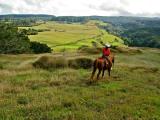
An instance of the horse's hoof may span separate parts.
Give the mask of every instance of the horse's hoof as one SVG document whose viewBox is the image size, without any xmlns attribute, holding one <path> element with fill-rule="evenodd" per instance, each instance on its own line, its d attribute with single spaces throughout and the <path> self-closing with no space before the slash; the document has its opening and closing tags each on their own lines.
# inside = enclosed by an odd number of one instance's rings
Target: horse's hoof
<svg viewBox="0 0 160 120">
<path fill-rule="evenodd" d="M 93 82 L 94 81 L 90 81 L 86 82 L 87 85 L 91 85 Z"/>
</svg>

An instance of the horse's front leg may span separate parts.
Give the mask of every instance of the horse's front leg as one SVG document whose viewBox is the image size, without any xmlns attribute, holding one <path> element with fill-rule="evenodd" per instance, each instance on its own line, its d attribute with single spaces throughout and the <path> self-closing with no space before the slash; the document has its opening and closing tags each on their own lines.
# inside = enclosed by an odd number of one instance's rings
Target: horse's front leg
<svg viewBox="0 0 160 120">
<path fill-rule="evenodd" d="M 91 77 L 90 79 L 93 80 L 94 76 L 95 73 L 97 68 L 95 67 L 94 66 Z"/>
<path fill-rule="evenodd" d="M 99 69 L 99 71 L 97 75 L 97 81 L 99 78 L 100 73 L 101 74 L 102 69 Z"/>
<path fill-rule="evenodd" d="M 108 74 L 110 78 L 111 68 L 108 68 Z"/>
</svg>

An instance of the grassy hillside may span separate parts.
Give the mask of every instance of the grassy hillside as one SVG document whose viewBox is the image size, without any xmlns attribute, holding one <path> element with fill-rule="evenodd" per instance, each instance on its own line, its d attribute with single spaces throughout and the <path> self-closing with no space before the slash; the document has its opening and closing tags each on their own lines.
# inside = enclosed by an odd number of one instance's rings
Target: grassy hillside
<svg viewBox="0 0 160 120">
<path fill-rule="evenodd" d="M 35 61 L 38 57 L 43 55 L 0 55 L 1 59 L 0 60 L 0 119 L 3 120 L 51 120 L 87 120 L 105 120 L 116 120 L 118 119 L 123 120 L 127 119 L 132 120 L 160 120 L 160 84 L 159 80 L 160 68 L 160 54 L 159 49 L 142 49 L 142 53 L 133 54 L 129 53 L 116 53 L 116 62 L 114 67 L 110 78 L 106 75 L 104 79 L 102 79 L 98 82 L 91 85 L 87 84 L 91 73 L 91 69 L 83 70 L 85 69 L 77 69 L 67 68 L 53 69 L 47 70 L 38 68 L 34 68 L 31 63 Z M 68 58 L 76 58 L 76 55 L 68 53 L 66 56 Z M 99 55 L 78 55 L 81 56 L 89 56 L 94 59 Z M 56 57 L 61 55 L 57 55 L 51 54 Z"/>
<path fill-rule="evenodd" d="M 106 25 L 105 23 L 97 21 L 89 21 L 88 23 L 84 24 L 77 23 L 69 24 L 60 23 L 54 22 L 47 22 L 47 23 L 32 27 L 32 28 L 37 29 L 49 29 L 50 31 L 41 32 L 37 35 L 32 35 L 28 37 L 33 41 L 37 41 L 48 44 L 51 47 L 56 51 L 60 51 L 64 50 L 64 49 L 73 51 L 84 45 L 87 46 L 92 46 L 92 41 L 98 42 L 101 40 L 105 41 L 103 42 L 108 42 L 114 45 L 123 45 L 123 40 L 113 35 L 109 34 L 105 31 L 97 27 L 96 24 L 105 25 Z M 27 29 L 27 27 L 20 27 L 23 28 Z M 115 39 L 116 37 L 116 41 Z"/>
</svg>

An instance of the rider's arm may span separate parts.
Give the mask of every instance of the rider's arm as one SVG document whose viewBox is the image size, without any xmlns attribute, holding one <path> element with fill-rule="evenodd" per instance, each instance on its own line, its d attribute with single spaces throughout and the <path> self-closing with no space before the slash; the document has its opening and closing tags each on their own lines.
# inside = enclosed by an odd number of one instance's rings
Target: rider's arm
<svg viewBox="0 0 160 120">
<path fill-rule="evenodd" d="M 102 55 L 105 56 L 105 48 L 103 48 L 102 51 Z"/>
<path fill-rule="evenodd" d="M 110 48 L 108 48 L 108 55 L 110 55 L 111 51 L 110 53 Z"/>
</svg>

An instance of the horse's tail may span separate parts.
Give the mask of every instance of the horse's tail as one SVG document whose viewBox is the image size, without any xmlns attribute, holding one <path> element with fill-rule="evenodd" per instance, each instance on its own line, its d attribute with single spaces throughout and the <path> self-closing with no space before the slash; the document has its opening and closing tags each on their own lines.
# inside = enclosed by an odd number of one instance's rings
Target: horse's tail
<svg viewBox="0 0 160 120">
<path fill-rule="evenodd" d="M 114 67 L 115 60 L 114 56 L 112 60 L 113 65 Z"/>
<path fill-rule="evenodd" d="M 93 64 L 93 67 L 96 67 L 97 61 L 97 59 L 96 59 Z"/>
<path fill-rule="evenodd" d="M 114 55 L 110 56 L 112 57 L 112 60 L 111 61 L 114 67 L 115 60 L 115 56 Z"/>
<path fill-rule="evenodd" d="M 98 59 L 96 59 L 93 64 L 93 67 L 96 68 L 100 68 L 101 66 L 101 61 L 100 63 Z"/>
</svg>

